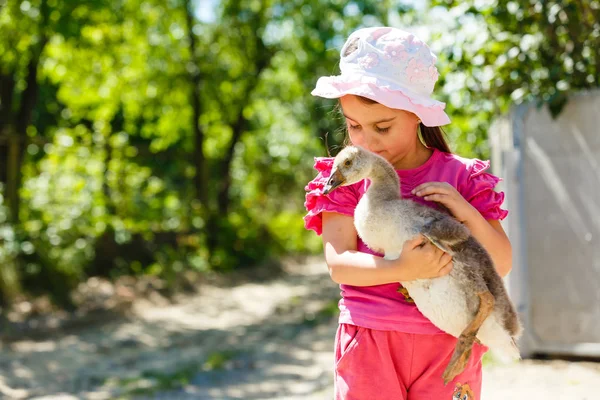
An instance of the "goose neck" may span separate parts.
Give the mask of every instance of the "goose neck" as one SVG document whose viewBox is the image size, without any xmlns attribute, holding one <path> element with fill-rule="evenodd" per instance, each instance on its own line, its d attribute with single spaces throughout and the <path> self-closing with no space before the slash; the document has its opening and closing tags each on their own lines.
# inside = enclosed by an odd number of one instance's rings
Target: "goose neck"
<svg viewBox="0 0 600 400">
<path fill-rule="evenodd" d="M 400 197 L 400 181 L 398 175 L 391 165 L 390 165 L 383 159 L 376 158 L 371 169 L 371 173 L 369 178 L 371 182 L 369 189 L 373 188 L 373 191 L 369 190 L 372 193 L 376 192 L 386 198 L 390 197 L 395 198 Z"/>
</svg>

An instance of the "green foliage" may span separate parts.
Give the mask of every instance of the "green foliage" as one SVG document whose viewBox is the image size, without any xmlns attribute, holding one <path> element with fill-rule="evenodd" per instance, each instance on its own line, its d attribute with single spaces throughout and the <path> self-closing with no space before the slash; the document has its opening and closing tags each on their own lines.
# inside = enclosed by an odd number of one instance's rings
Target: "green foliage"
<svg viewBox="0 0 600 400">
<path fill-rule="evenodd" d="M 0 198 L 0 260 L 4 267 L 0 294 L 20 281 L 32 293 L 49 292 L 58 303 L 69 305 L 69 289 L 90 275 L 154 274 L 173 282 L 182 270 L 230 270 L 250 265 L 291 252 L 318 251 L 321 241 L 303 228 L 304 185 L 314 176 L 312 157 L 326 154 L 323 137 L 337 129 L 337 121 L 328 117 L 332 106 L 311 98 L 310 92 L 318 75 L 334 72 L 340 46 L 347 34 L 359 26 L 385 23 L 389 13 L 395 11 L 391 2 L 291 1 L 217 2 L 212 23 L 188 17 L 188 10 L 198 6 L 197 2 L 178 0 L 68 2 L 59 0 L 9 0 L 0 10 L 0 77 L 4 91 L 0 100 L 0 115 L 7 117 L 0 123 L 0 181 L 10 193 Z M 22 141 L 19 175 L 1 174 L 10 164 L 9 134 L 16 131 L 23 111 L 31 111 Z M 17 194 L 20 206 L 17 218 L 9 224 L 10 194 Z M 197 162 L 202 163 L 207 179 L 196 179 Z M 36 92 L 30 105 L 26 100 L 28 87 Z M 205 157 L 198 161 L 199 148 Z"/>
<path fill-rule="evenodd" d="M 455 142 L 474 146 L 476 154 L 487 153 L 486 134 L 493 116 L 508 112 L 511 105 L 529 101 L 547 104 L 554 115 L 558 114 L 566 102 L 568 94 L 599 86 L 600 60 L 595 50 L 600 46 L 600 2 L 595 0 L 587 1 L 568 0 L 554 1 L 528 0 L 461 1 L 447 0 L 433 0 L 431 6 L 448 8 L 449 12 L 445 21 L 448 25 L 443 34 L 437 35 L 434 39 L 449 44 L 442 49 L 440 62 L 442 78 L 440 84 L 448 87 L 446 99 L 449 111 L 453 118 L 452 135 L 457 138 Z M 468 149 L 460 146 L 459 152 Z"/>
</svg>

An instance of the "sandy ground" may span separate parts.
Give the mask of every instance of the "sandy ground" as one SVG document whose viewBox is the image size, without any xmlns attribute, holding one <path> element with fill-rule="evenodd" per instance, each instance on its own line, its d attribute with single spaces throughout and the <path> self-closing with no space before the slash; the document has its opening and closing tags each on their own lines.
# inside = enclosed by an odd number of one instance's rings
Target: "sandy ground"
<svg viewBox="0 0 600 400">
<path fill-rule="evenodd" d="M 336 327 L 335 304 L 340 290 L 331 282 L 321 259 L 313 258 L 300 263 L 286 263 L 286 273 L 274 279 L 243 282 L 234 286 L 202 285 L 198 294 L 179 298 L 175 304 L 156 298 L 136 300 L 129 315 L 31 339 L 3 341 L 0 348 L 0 399 L 110 399 L 119 398 L 154 399 L 295 399 L 314 400 L 331 398 L 332 388 L 333 339 Z M 600 399 L 600 363 L 586 362 L 525 360 L 513 365 L 485 365 L 482 400 L 519 399 Z"/>
</svg>

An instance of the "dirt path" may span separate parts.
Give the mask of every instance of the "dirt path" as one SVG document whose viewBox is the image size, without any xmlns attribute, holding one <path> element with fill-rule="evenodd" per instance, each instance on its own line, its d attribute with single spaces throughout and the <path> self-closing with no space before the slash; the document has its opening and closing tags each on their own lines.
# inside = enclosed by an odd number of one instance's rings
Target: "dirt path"
<svg viewBox="0 0 600 400">
<path fill-rule="evenodd" d="M 330 280 L 320 259 L 311 259 L 301 264 L 289 262 L 286 266 L 286 274 L 278 278 L 260 282 L 248 282 L 232 287 L 202 286 L 198 295 L 181 298 L 177 304 L 158 304 L 147 300 L 135 301 L 130 317 L 120 319 L 34 340 L 20 340 L 2 344 L 0 348 L 0 399 L 103 399 L 126 398 L 153 399 L 261 399 L 318 400 L 331 398 L 331 374 L 333 338 L 335 331 L 335 305 L 339 290 Z M 514 399 L 600 399 L 600 363 L 526 360 L 511 366 L 489 365 L 485 367 L 482 398 L 487 400 Z"/>
</svg>

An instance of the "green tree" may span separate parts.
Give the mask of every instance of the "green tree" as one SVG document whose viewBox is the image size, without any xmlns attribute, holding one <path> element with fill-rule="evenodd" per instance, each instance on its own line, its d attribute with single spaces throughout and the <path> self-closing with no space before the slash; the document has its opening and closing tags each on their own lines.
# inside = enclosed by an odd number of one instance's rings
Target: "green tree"
<svg viewBox="0 0 600 400">
<path fill-rule="evenodd" d="M 312 156 L 325 154 L 323 135 L 338 128 L 331 111 L 335 103 L 312 98 L 309 93 L 319 75 L 335 73 L 339 49 L 348 33 L 360 26 L 385 23 L 390 12 L 404 12 L 384 2 L 258 1 L 247 2 L 225 1 L 217 3 L 214 22 L 197 21 L 192 10 L 198 5 L 190 0 L 142 0 L 71 2 L 56 0 L 11 0 L 0 11 L 1 125 L 0 156 L 2 183 L 0 202 L 0 261 L 3 265 L 0 291 L 7 299 L 16 293 L 20 282 L 30 292 L 50 292 L 58 302 L 69 303 L 68 290 L 89 275 L 114 276 L 125 273 L 150 273 L 172 280 L 183 268 L 236 268 L 290 251 L 303 251 L 319 243 L 302 229 L 303 186 L 313 175 Z"/>
<path fill-rule="evenodd" d="M 26 155 L 25 150 L 31 145 L 45 144 L 45 139 L 38 134 L 43 126 L 57 118 L 47 113 L 44 106 L 54 90 L 52 86 L 45 83 L 39 74 L 40 65 L 44 62 L 47 45 L 56 37 L 70 38 L 79 34 L 79 27 L 87 20 L 89 13 L 76 13 L 77 2 L 59 2 L 55 0 L 21 1 L 5 1 L 0 8 L 0 105 L 0 187 L 6 202 L 6 217 L 10 223 L 12 235 L 4 239 L 7 243 L 5 250 L 12 247 L 12 251 L 0 252 L 0 260 L 4 263 L 0 275 L 0 295 L 4 294 L 3 298 L 12 297 L 19 289 L 19 271 L 21 267 L 15 246 L 9 243 L 23 237 L 21 226 L 21 199 L 20 192 L 23 182 Z M 89 9 L 103 6 L 101 1 L 89 2 Z"/>
<path fill-rule="evenodd" d="M 336 122 L 330 115 L 332 102 L 324 106 L 309 95 L 319 73 L 333 73 L 341 44 L 348 33 L 365 22 L 381 24 L 387 17 L 388 3 L 357 2 L 347 3 L 339 1 L 326 3 L 302 0 L 286 2 L 266 1 L 243 2 L 225 1 L 217 11 L 218 25 L 205 27 L 206 51 L 200 68 L 202 76 L 210 76 L 210 80 L 203 80 L 202 120 L 204 124 L 206 168 L 210 176 L 206 203 L 208 211 L 207 240 L 212 265 L 236 265 L 252 263 L 274 251 L 286 241 L 295 245 L 282 247 L 299 249 L 305 240 L 298 212 L 302 208 L 301 195 L 290 196 L 289 189 L 311 176 L 312 156 L 325 154 L 325 149 L 319 142 L 327 132 L 332 131 Z M 264 243 L 278 243 L 269 249 Z"/>
<path fill-rule="evenodd" d="M 443 36 L 437 35 L 438 40 L 447 39 L 451 44 L 443 50 L 441 60 L 442 85 L 451 83 L 460 89 L 447 96 L 448 108 L 454 118 L 454 125 L 457 142 L 474 146 L 476 155 L 488 151 L 485 140 L 489 125 L 494 116 L 507 112 L 511 105 L 527 101 L 547 103 L 554 115 L 558 114 L 564 105 L 570 93 L 599 86 L 600 75 L 600 58 L 596 50 L 600 45 L 600 2 L 593 0 L 565 0 L 557 1 L 523 0 L 474 1 L 434 0 L 431 6 L 447 8 L 455 18 L 445 20 L 449 24 Z"/>
</svg>

